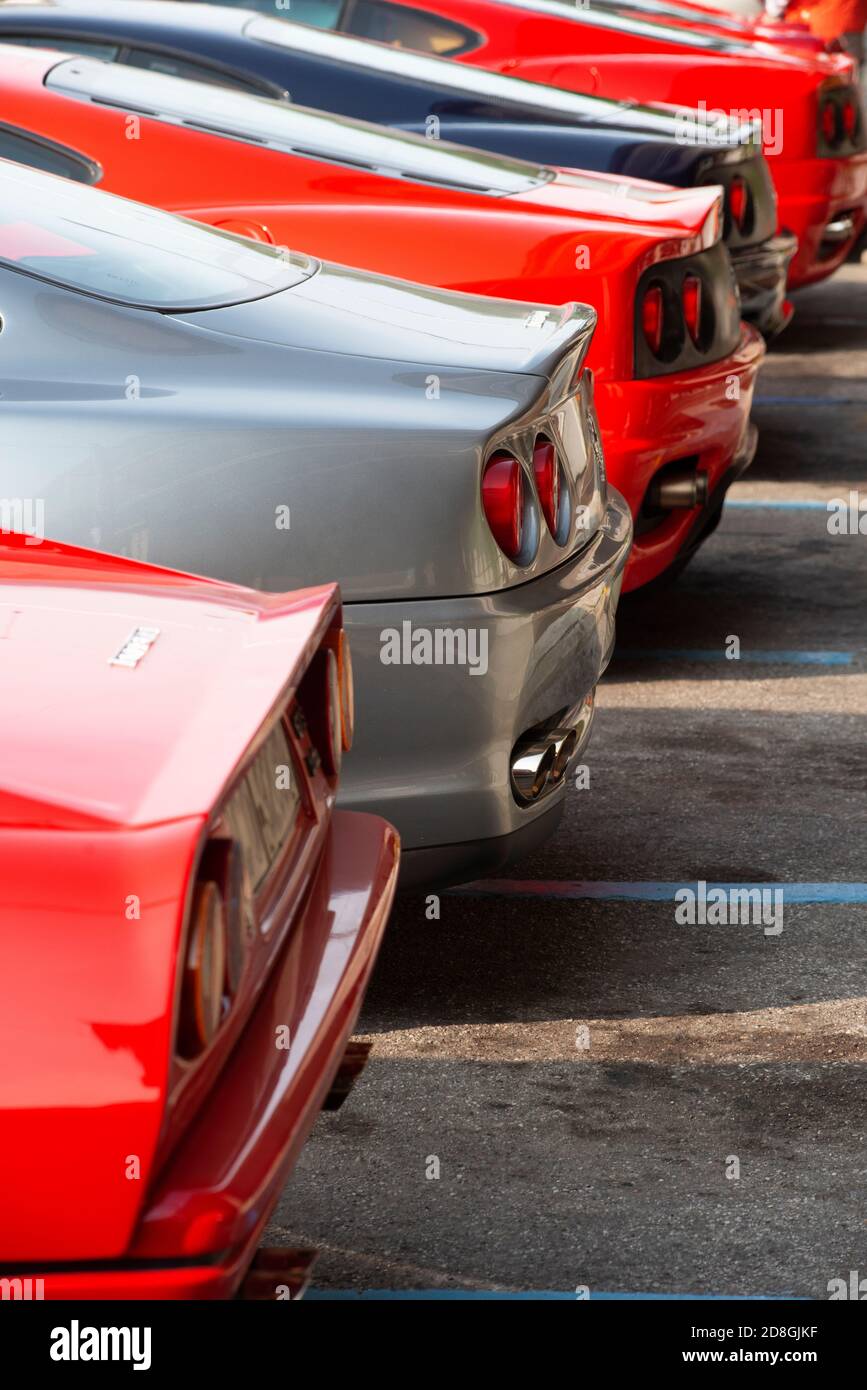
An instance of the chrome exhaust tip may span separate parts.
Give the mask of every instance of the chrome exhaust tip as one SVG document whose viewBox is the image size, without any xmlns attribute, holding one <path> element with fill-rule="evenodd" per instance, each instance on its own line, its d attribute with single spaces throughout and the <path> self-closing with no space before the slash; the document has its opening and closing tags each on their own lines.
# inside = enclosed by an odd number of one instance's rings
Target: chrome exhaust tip
<svg viewBox="0 0 867 1390">
<path fill-rule="evenodd" d="M 586 747 L 595 711 L 595 692 L 591 691 L 582 701 L 525 733 L 515 746 L 511 761 L 511 782 L 513 794 L 520 805 L 527 806 L 534 804 L 561 784 L 570 763 Z"/>
<path fill-rule="evenodd" d="M 828 222 L 823 230 L 821 240 L 825 242 L 842 243 L 854 236 L 856 228 L 855 220 L 849 213 L 843 213 Z"/>
<path fill-rule="evenodd" d="M 547 737 L 544 741 L 528 744 L 516 750 L 512 763 L 511 774 L 513 790 L 518 800 L 524 804 L 529 804 L 538 799 L 544 791 L 555 764 L 557 751 L 555 743 Z"/>
<path fill-rule="evenodd" d="M 556 750 L 554 762 L 550 775 L 552 783 L 561 781 L 571 760 L 575 753 L 578 743 L 578 732 L 571 728 L 559 741 L 555 746 Z"/>
<path fill-rule="evenodd" d="M 661 476 L 651 481 L 647 494 L 647 503 L 651 508 L 663 510 L 690 509 L 707 504 L 709 496 L 708 475 L 693 466 L 688 466 L 681 469 L 673 469 L 667 472 L 663 470 Z"/>
</svg>

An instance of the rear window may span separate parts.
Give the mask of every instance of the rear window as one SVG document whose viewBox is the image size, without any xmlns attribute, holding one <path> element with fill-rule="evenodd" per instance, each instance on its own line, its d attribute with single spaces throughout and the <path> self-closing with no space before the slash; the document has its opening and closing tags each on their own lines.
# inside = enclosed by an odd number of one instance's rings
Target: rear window
<svg viewBox="0 0 867 1390">
<path fill-rule="evenodd" d="M 317 263 L 306 257 L 202 227 L 178 217 L 12 164 L 0 161 L 0 264 L 70 289 L 131 306 L 157 310 L 207 309 L 257 299 L 292 287 L 314 273 Z"/>
<path fill-rule="evenodd" d="M 274 90 L 270 84 L 248 80 L 223 70 L 155 50 L 132 48 L 125 51 L 120 61 L 123 65 L 253 94 L 260 95 L 264 92 L 273 96 Z"/>
<path fill-rule="evenodd" d="M 349 0 L 340 28 L 343 32 L 390 45 L 438 56 L 450 56 L 469 51 L 479 46 L 480 38 L 475 32 L 438 15 L 407 8 L 379 0 Z"/>
<path fill-rule="evenodd" d="M 87 184 L 95 183 L 101 175 L 98 165 L 73 151 L 54 143 L 13 128 L 0 125 L 0 158 Z"/>
<path fill-rule="evenodd" d="M 0 42 L 9 43 L 19 46 L 32 46 L 47 49 L 75 53 L 109 61 L 115 60 L 119 54 L 120 48 L 118 44 L 90 40 L 86 38 L 57 37 L 47 28 L 41 32 L 27 35 L 6 31 L 0 34 Z"/>
</svg>

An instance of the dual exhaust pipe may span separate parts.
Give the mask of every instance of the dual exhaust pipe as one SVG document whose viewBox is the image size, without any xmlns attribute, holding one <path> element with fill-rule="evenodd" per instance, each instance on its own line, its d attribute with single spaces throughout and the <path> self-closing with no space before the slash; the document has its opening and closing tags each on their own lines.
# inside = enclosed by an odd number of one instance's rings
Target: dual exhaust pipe
<svg viewBox="0 0 867 1390">
<path fill-rule="evenodd" d="M 591 692 L 583 701 L 524 734 L 516 744 L 511 756 L 511 784 L 514 797 L 520 805 L 528 806 L 537 803 L 561 784 L 570 762 L 586 747 L 595 710 L 595 692 Z"/>
</svg>

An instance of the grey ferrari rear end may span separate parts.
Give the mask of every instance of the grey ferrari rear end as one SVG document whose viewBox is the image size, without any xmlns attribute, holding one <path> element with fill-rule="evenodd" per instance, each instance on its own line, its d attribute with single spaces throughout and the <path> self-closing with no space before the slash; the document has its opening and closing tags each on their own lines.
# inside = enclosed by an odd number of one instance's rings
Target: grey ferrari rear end
<svg viewBox="0 0 867 1390">
<path fill-rule="evenodd" d="M 351 807 L 375 809 L 398 825 L 404 845 L 404 882 L 429 883 L 486 873 L 548 834 L 562 811 L 565 781 L 590 736 L 594 689 L 612 650 L 615 611 L 631 536 L 629 509 L 606 483 L 584 356 L 596 321 L 592 309 L 572 304 L 558 309 L 447 293 L 279 252 L 17 166 L 0 165 L 0 384 L 4 430 L 0 483 L 5 518 L 17 515 L 36 546 L 43 535 L 276 591 L 339 579 L 352 641 L 358 718 L 355 748 L 342 777 L 342 798 Z M 551 520 L 551 469 L 556 483 L 557 516 Z"/>
</svg>

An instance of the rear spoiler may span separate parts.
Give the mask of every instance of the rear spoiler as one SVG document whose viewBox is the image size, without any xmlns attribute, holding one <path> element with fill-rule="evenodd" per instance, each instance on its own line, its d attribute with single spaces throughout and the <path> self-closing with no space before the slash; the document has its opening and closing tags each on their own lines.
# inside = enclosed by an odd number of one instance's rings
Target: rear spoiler
<svg viewBox="0 0 867 1390">
<path fill-rule="evenodd" d="M 556 317 L 553 331 L 543 340 L 537 343 L 522 364 L 516 364 L 515 370 L 525 374 L 541 376 L 551 383 L 551 401 L 553 405 L 573 392 L 597 324 L 597 314 L 595 309 L 585 304 L 572 302 L 547 309 L 528 305 L 528 326 L 543 326 L 542 315 Z"/>
</svg>

